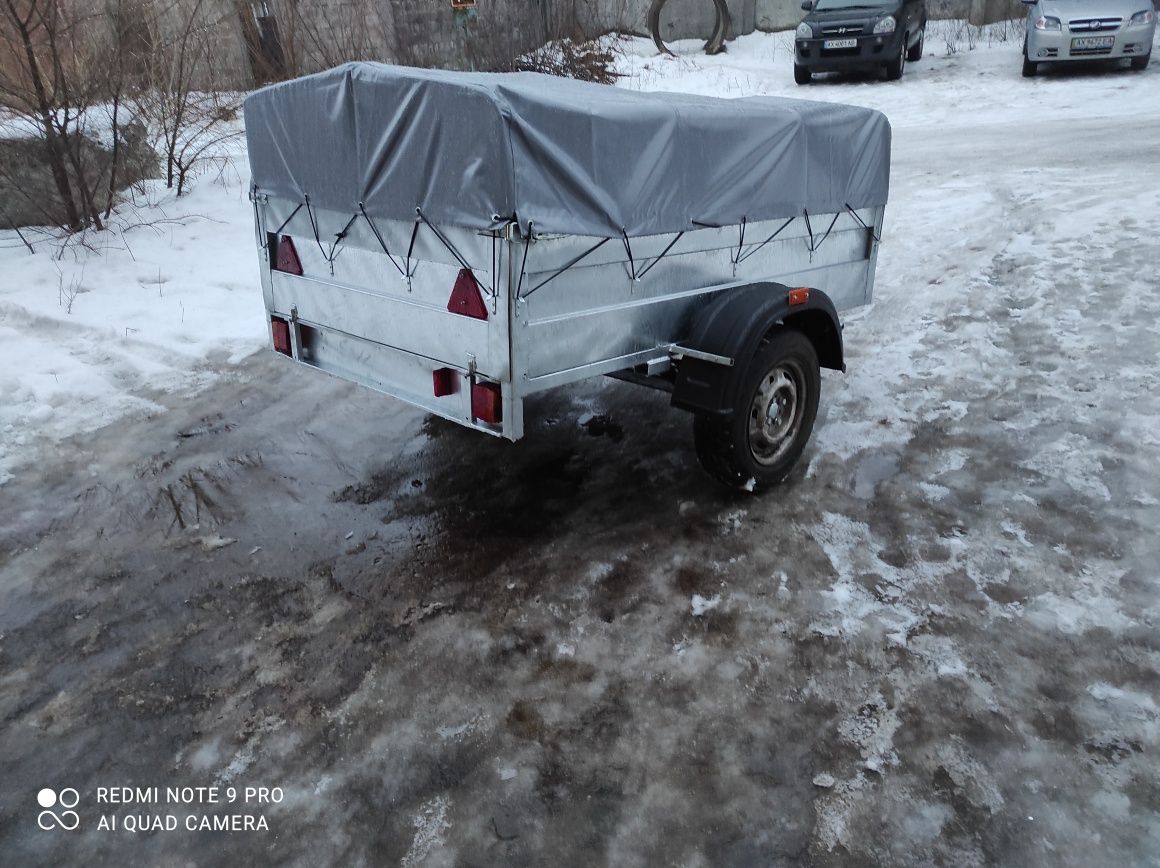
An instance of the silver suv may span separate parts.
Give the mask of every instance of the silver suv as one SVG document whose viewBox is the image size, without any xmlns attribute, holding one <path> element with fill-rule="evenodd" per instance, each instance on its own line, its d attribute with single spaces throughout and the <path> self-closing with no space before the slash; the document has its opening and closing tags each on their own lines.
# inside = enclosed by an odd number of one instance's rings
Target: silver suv
<svg viewBox="0 0 1160 868">
<path fill-rule="evenodd" d="M 1129 59 L 1132 69 L 1138 71 L 1145 69 L 1149 61 L 1156 24 L 1156 13 L 1150 0 L 1022 0 L 1029 8 L 1022 74 L 1025 78 L 1035 76 L 1040 63 L 1109 59 L 1114 60 Z"/>
</svg>

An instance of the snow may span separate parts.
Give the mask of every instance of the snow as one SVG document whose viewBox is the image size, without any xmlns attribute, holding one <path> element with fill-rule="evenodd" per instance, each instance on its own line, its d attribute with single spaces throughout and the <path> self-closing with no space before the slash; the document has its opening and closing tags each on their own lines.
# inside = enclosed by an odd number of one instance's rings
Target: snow
<svg viewBox="0 0 1160 868">
<path fill-rule="evenodd" d="M 64 242 L 43 232 L 23 231 L 37 252 L 31 255 L 14 232 L 0 232 L 0 340 L 9 363 L 0 372 L 0 481 L 5 483 L 36 448 L 99 428 L 120 418 L 160 412 L 162 394 L 207 388 L 267 340 L 248 194 L 249 177 L 243 151 L 233 150 L 218 170 L 201 177 L 189 194 L 177 199 L 157 181 L 116 212 L 108 230 Z"/>
<path fill-rule="evenodd" d="M 870 74 L 840 79 L 841 86 L 831 86 L 837 77 L 817 77 L 814 84 L 799 87 L 792 79 L 793 32 L 752 33 L 728 43 L 727 52 L 711 57 L 701 54 L 702 40 L 686 40 L 668 43 L 677 57 L 659 56 L 650 39 L 636 38 L 617 43 L 624 50 L 617 70 L 628 77 L 621 84 L 632 89 L 677 91 L 724 97 L 741 97 L 767 95 L 856 104 L 880 110 L 888 115 L 894 128 L 1001 125 L 1017 120 L 1025 123 L 1058 120 L 1084 105 L 1085 116 L 1114 117 L 1134 116 L 1144 110 L 1144 100 L 1154 103 L 1155 96 L 1141 97 L 1149 89 L 1138 74 L 1067 76 L 1065 86 L 1051 73 L 1027 81 L 1021 77 L 1022 21 L 1001 23 L 978 29 L 960 20 L 929 21 L 922 61 L 907 65 L 903 80 L 887 83 Z M 1151 66 L 1143 75 L 1149 78 L 1157 72 Z"/>
<path fill-rule="evenodd" d="M 415 834 L 410 848 L 401 861 L 403 868 L 424 863 L 433 850 L 443 845 L 446 834 L 451 825 L 448 815 L 451 800 L 444 796 L 438 796 L 423 804 L 418 814 L 413 819 Z"/>
<path fill-rule="evenodd" d="M 709 612 L 718 608 L 722 600 L 719 595 L 707 598 L 699 594 L 693 594 L 691 600 L 691 608 L 693 616 L 698 617 L 702 616 Z"/>
<path fill-rule="evenodd" d="M 34 460 L 39 451 L 122 418 L 163 412 L 166 394 L 189 394 L 212 386 L 267 341 L 247 187 L 248 173 L 241 140 L 179 200 L 154 181 L 115 214 L 110 230 L 63 243 L 42 232 L 25 232 L 37 251 L 31 255 L 15 232 L 0 230 L 0 334 L 8 365 L 0 370 L 0 486 Z M 944 328 L 921 311 L 934 303 L 953 304 L 965 286 L 984 280 L 995 250 L 968 243 L 956 226 L 991 221 L 996 196 L 1026 197 L 1030 222 L 1051 188 L 1067 182 L 1074 164 L 1083 164 L 1083 144 L 1057 140 L 1050 170 L 1012 170 L 993 153 L 981 154 L 1003 178 L 1002 190 L 983 189 L 957 173 L 943 148 L 996 127 L 1026 127 L 1028 148 L 1044 149 L 1048 130 L 1067 131 L 1067 119 L 1081 105 L 1084 119 L 1106 119 L 1112 132 L 1160 109 L 1159 63 L 1142 73 L 1099 72 L 1020 78 L 1021 22 L 977 30 L 961 22 L 931 21 L 923 61 L 908 65 L 903 80 L 889 83 L 862 76 L 798 87 L 792 81 L 792 33 L 752 34 L 732 41 L 723 55 L 704 57 L 698 40 L 674 43 L 678 57 L 658 56 L 649 39 L 615 39 L 622 86 L 738 97 L 764 94 L 861 104 L 885 111 L 896 131 L 894 186 L 879 266 L 878 298 L 904 318 Z M 939 361 L 923 352 L 923 329 L 897 335 L 889 350 L 862 361 L 870 375 L 859 380 L 862 405 L 873 412 L 834 414 L 815 432 L 816 456 L 852 456 L 867 448 L 898 446 L 917 424 L 960 421 L 968 401 L 979 394 L 978 351 L 991 346 L 984 324 L 964 322 L 956 336 L 965 352 Z M 1097 165 L 1087 170 L 1081 209 L 1054 214 L 1054 231 L 1090 250 L 1091 227 L 1118 219 L 1125 211 L 1155 210 L 1156 196 L 1136 179 Z M 1067 434 L 1055 451 L 1025 461 L 1026 473 L 1036 476 L 1062 463 L 1062 484 L 1079 493 L 1107 496 L 1098 475 L 1101 452 Z M 1027 317 L 1042 314 L 1031 253 L 1043 242 L 1032 224 L 994 227 L 994 242 L 1005 244 L 1014 268 L 1028 262 L 1027 299 L 1011 306 L 1010 316 Z M 962 380 L 961 401 L 936 400 L 915 408 L 891 385 L 900 378 L 913 384 L 949 377 Z M 924 488 L 932 501 L 942 500 L 966 457 L 950 448 Z M 1054 312 L 1055 335 L 1062 353 L 1083 352 L 1076 330 L 1081 300 L 1071 310 Z M 937 239 L 942 269 L 930 277 L 928 247 L 905 242 L 919 230 L 920 238 Z M 1127 418 L 1141 439 L 1155 438 L 1145 420 Z M 1145 389 L 1151 373 L 1140 369 L 1123 377 Z M 1007 421 L 1014 428 L 1042 421 L 1037 417 Z M 737 528 L 744 512 L 729 517 L 727 529 Z M 923 284 L 923 294 L 905 291 Z"/>
</svg>

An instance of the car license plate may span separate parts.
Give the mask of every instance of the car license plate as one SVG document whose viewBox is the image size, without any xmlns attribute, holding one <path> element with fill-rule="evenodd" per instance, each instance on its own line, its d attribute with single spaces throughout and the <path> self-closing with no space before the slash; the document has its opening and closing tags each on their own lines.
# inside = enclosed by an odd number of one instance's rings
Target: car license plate
<svg viewBox="0 0 1160 868">
<path fill-rule="evenodd" d="M 824 40 L 823 45 L 823 49 L 845 49 L 857 47 L 857 39 L 851 38 L 843 39 Z"/>
<path fill-rule="evenodd" d="M 1114 42 L 1114 36 L 1103 36 L 1099 37 L 1083 37 L 1073 38 L 1071 42 L 1072 49 L 1092 49 L 1109 48 L 1113 46 Z"/>
</svg>

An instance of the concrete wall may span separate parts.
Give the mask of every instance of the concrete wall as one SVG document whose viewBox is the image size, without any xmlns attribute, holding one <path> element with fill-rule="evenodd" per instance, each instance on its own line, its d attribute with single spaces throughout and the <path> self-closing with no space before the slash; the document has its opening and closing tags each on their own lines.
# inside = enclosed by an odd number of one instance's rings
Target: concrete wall
<svg viewBox="0 0 1160 868">
<path fill-rule="evenodd" d="M 551 0 L 556 4 L 576 7 L 578 19 L 588 33 L 596 34 L 614 30 L 648 36 L 645 23 L 650 0 Z M 803 16 L 799 0 L 728 0 L 733 26 L 733 37 L 755 31 L 772 31 L 789 29 L 796 26 Z M 661 17 L 661 35 L 663 39 L 708 38 L 714 24 L 714 8 L 712 0 L 668 0 Z M 931 18 L 964 18 L 977 25 L 1022 16 L 1022 7 L 1018 0 L 928 0 L 928 13 Z"/>
<path fill-rule="evenodd" d="M 614 31 L 648 36 L 645 23 L 650 0 L 479 0 L 471 13 L 453 10 L 450 0 L 265 0 L 275 19 L 287 55 L 288 74 L 305 74 L 351 59 L 370 59 L 420 66 L 494 70 L 518 55 L 561 37 L 592 37 Z M 246 88 L 255 82 L 239 19 L 251 14 L 253 0 L 212 0 L 223 15 L 219 41 L 223 53 L 214 84 Z M 794 28 L 803 15 L 799 0 L 729 0 L 734 35 Z M 713 29 L 715 11 L 712 0 L 669 0 L 661 16 L 662 39 L 707 38 Z M 1022 15 L 1019 0 L 927 0 L 931 18 L 968 18 L 976 24 Z"/>
<path fill-rule="evenodd" d="M 386 47 L 396 60 L 409 64 L 486 69 L 561 36 L 556 27 L 550 0 L 479 0 L 473 14 L 452 10 L 450 0 L 392 0 L 394 23 L 394 45 Z"/>
</svg>

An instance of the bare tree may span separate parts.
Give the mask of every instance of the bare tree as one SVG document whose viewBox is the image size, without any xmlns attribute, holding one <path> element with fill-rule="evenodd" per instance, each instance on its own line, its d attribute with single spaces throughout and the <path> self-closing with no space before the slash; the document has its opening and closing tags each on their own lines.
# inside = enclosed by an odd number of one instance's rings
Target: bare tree
<svg viewBox="0 0 1160 868">
<path fill-rule="evenodd" d="M 68 36 L 59 0 L 0 0 L 0 10 L 3 14 L 3 40 L 15 61 L 0 81 L 0 98 L 19 115 L 29 119 L 39 127 L 44 139 L 46 156 L 65 211 L 68 227 L 73 230 L 80 230 L 92 216 L 83 207 L 84 196 L 77 197 L 69 171 L 71 138 L 75 131 L 77 118 L 72 107 L 63 104 L 69 91 L 68 64 L 62 48 Z"/>
<path fill-rule="evenodd" d="M 241 102 L 236 95 L 215 89 L 215 39 L 223 25 L 229 23 L 229 12 L 216 14 L 206 0 L 193 0 L 161 8 L 154 6 L 155 30 L 159 35 L 149 56 L 142 86 L 135 89 L 133 99 L 136 108 L 148 125 L 163 163 L 166 186 L 182 196 L 194 169 L 222 144 L 240 134 L 233 122 Z"/>
<path fill-rule="evenodd" d="M 46 202 L 42 206 L 48 223 L 55 216 L 73 233 L 90 226 L 101 228 L 112 207 L 122 158 L 122 107 L 128 79 L 127 53 L 123 38 L 128 31 L 115 22 L 133 20 L 124 7 L 139 0 L 106 0 L 107 6 L 76 0 L 0 0 L 0 51 L 8 60 L 0 66 L 0 99 L 39 141 L 59 199 L 59 209 Z M 22 190 L 23 178 L 7 178 L 13 188 Z M 111 140 L 111 151 L 101 145 L 101 140 Z"/>
<path fill-rule="evenodd" d="M 288 63 L 288 73 L 293 75 L 333 67 L 349 61 L 370 60 L 387 60 L 384 49 L 393 39 L 393 6 L 389 3 L 376 3 L 371 0 L 283 0 L 280 6 L 284 13 L 284 42 Z"/>
</svg>

